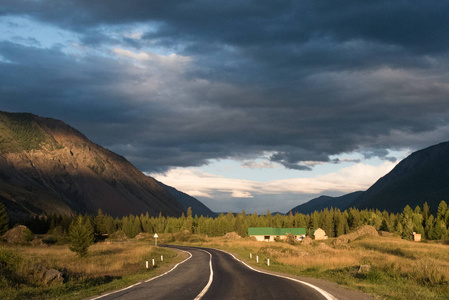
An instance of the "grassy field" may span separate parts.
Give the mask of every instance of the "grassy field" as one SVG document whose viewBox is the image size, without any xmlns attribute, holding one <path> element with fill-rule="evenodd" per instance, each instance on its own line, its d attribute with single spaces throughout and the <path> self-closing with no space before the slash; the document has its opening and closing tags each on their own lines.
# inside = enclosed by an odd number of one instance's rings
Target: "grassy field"
<svg viewBox="0 0 449 300">
<path fill-rule="evenodd" d="M 102 242 L 91 246 L 87 257 L 79 259 L 69 250 L 67 245 L 55 245 L 44 247 L 18 246 L 0 246 L 0 273 L 0 299 L 79 299 L 124 287 L 139 281 L 153 277 L 168 269 L 169 265 L 182 260 L 184 255 L 177 255 L 174 251 L 163 248 L 151 246 L 150 241 L 129 240 L 124 242 Z M 68 282 L 47 286 L 32 275 L 36 264 L 41 264 L 48 268 L 61 269 L 66 268 L 68 275 Z M 149 261 L 150 268 L 146 269 L 145 261 Z M 151 265 L 154 257 L 156 265 L 153 269 Z M 164 258 L 161 263 L 161 254 Z"/>
<path fill-rule="evenodd" d="M 228 240 L 221 238 L 209 238 L 203 243 L 190 243 L 193 245 L 223 249 L 233 253 L 248 263 L 265 269 L 288 274 L 314 277 L 332 281 L 349 288 L 371 294 L 383 299 L 449 299 L 449 246 L 436 243 L 417 243 L 393 237 L 379 237 L 362 238 L 347 244 L 336 246 L 332 246 L 332 239 L 324 241 L 315 241 L 308 245 L 292 245 L 281 242 L 257 242 L 250 239 Z M 358 272 L 361 265 L 369 265 L 369 271 Z M 267 258 L 270 258 L 270 267 L 267 266 Z M 254 262 L 259 255 L 259 263 Z"/>
<path fill-rule="evenodd" d="M 331 239 L 324 241 L 314 241 L 308 245 L 279 242 L 257 242 L 249 238 L 233 240 L 222 237 L 216 238 L 181 233 L 175 235 L 161 234 L 158 241 L 223 249 L 235 254 L 249 264 L 272 271 L 295 275 L 314 277 L 336 282 L 345 287 L 374 295 L 382 299 L 449 299 L 449 245 L 438 243 L 416 243 L 393 237 L 370 237 L 360 238 L 352 242 L 334 246 Z M 181 261 L 184 257 L 168 249 L 152 246 L 153 238 L 144 240 L 129 240 L 121 242 L 104 242 L 95 244 L 89 248 L 89 256 L 80 260 L 69 250 L 67 245 L 55 245 L 44 247 L 18 246 L 0 246 L 0 299 L 79 299 L 120 288 L 157 275 L 168 269 L 169 265 Z M 70 279 L 66 283 L 48 286 L 32 279 L 31 273 L 36 263 L 57 269 L 66 268 Z M 144 261 L 156 258 L 157 267 L 146 270 Z M 370 270 L 358 272 L 361 265 L 369 265 Z M 160 262 L 160 255 L 164 255 L 164 262 Z M 266 266 L 269 257 L 271 266 Z M 257 255 L 260 263 L 255 262 Z"/>
</svg>

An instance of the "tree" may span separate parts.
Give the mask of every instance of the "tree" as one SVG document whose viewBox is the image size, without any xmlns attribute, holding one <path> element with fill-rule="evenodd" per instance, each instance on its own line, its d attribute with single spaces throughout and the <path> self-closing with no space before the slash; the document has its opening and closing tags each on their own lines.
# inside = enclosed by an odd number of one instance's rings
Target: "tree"
<svg viewBox="0 0 449 300">
<path fill-rule="evenodd" d="M 74 252 L 75 252 L 78 257 L 85 257 L 88 253 L 88 247 L 93 244 L 93 235 L 94 231 L 92 226 L 88 218 L 80 215 L 71 223 L 69 230 L 69 234 L 70 242 L 69 249 Z"/>
<path fill-rule="evenodd" d="M 4 205 L 2 204 L 4 203 L 0 203 L 0 235 L 2 235 L 8 230 L 9 222 L 9 218 Z"/>
<path fill-rule="evenodd" d="M 448 208 L 448 207 L 445 201 L 441 201 L 438 207 L 437 214 L 437 218 L 441 220 L 444 219 L 446 212 Z"/>
</svg>

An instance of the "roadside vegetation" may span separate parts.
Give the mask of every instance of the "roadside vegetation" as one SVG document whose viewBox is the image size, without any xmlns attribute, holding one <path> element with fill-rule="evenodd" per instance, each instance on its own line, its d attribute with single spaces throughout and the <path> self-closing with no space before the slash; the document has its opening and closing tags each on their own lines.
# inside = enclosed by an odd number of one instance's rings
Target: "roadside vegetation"
<svg viewBox="0 0 449 300">
<path fill-rule="evenodd" d="M 335 242 L 335 238 L 327 240 L 291 243 L 285 242 L 258 242 L 249 237 L 237 239 L 223 237 L 203 238 L 203 242 L 197 242 L 201 237 L 193 235 L 184 234 L 182 244 L 187 245 L 217 248 L 225 250 L 234 254 L 240 259 L 253 266 L 275 272 L 279 272 L 292 275 L 312 277 L 335 282 L 347 288 L 364 292 L 383 299 L 449 299 L 449 245 L 439 242 L 418 243 L 401 239 L 399 236 L 362 236 L 350 242 L 341 244 Z M 270 266 L 267 265 L 267 259 L 270 259 Z M 255 263 L 258 256 L 259 263 Z"/>
<path fill-rule="evenodd" d="M 79 299 L 105 292 L 122 288 L 142 280 L 158 275 L 167 269 L 169 265 L 182 260 L 182 256 L 168 249 L 152 246 L 149 237 L 137 240 L 122 239 L 96 243 L 89 248 L 89 254 L 82 258 L 76 257 L 74 253 L 70 251 L 67 245 L 35 246 L 24 245 L 8 246 L 0 246 L 0 299 Z M 42 272 L 42 268 L 57 270 L 62 274 L 62 278 L 57 278 L 51 282 L 45 282 L 46 274 Z M 155 259 L 155 267 L 152 266 L 152 259 Z M 149 261 L 149 269 L 146 268 L 146 261 Z"/>
<path fill-rule="evenodd" d="M 9 223 L 10 230 L 6 232 L 0 242 L 0 299 L 78 299 L 123 287 L 159 274 L 170 265 L 183 259 L 183 255 L 175 251 L 154 246 L 154 232 L 159 234 L 158 243 L 170 243 L 219 248 L 232 252 L 245 261 L 258 267 L 293 275 L 314 277 L 336 282 L 343 286 L 375 295 L 383 299 L 448 299 L 449 261 L 449 209 L 443 200 L 433 215 L 427 205 L 413 209 L 407 206 L 401 214 L 394 214 L 372 210 L 348 210 L 328 209 L 308 215 L 299 214 L 279 215 L 264 214 L 222 214 L 216 218 L 192 216 L 191 210 L 179 218 L 161 216 L 152 218 L 147 214 L 114 219 L 100 210 L 95 217 L 90 215 L 68 217 L 58 216 L 37 217 L 23 221 L 21 226 Z M 275 243 L 257 242 L 247 235 L 247 227 L 304 227 L 310 236 L 311 231 L 321 226 L 330 238 L 324 241 L 313 241 L 309 239 L 299 242 L 292 239 Z M 348 241 L 344 239 L 346 234 L 356 232 L 365 226 L 372 228 L 376 236 L 361 235 Z M 8 229 L 7 216 L 0 206 L 0 228 L 3 232 Z M 55 280 L 46 281 L 45 274 L 50 269 L 59 274 Z M 422 233 L 424 239 L 421 243 L 412 242 L 412 232 Z M 152 258 L 156 258 L 156 268 L 151 267 Z M 145 261 L 150 261 L 150 268 L 146 270 Z M 165 260 L 160 261 L 161 254 Z M 255 257 L 261 259 L 256 263 Z M 271 264 L 267 266 L 268 257 Z"/>
</svg>

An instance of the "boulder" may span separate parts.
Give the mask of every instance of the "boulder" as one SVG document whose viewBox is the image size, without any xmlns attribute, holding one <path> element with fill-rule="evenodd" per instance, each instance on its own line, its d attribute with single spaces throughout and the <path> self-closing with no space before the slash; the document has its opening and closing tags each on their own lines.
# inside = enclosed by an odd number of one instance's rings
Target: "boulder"
<svg viewBox="0 0 449 300">
<path fill-rule="evenodd" d="M 340 236 L 333 241 L 333 245 L 338 245 L 348 243 L 360 238 L 367 236 L 379 236 L 378 232 L 377 231 L 374 227 L 369 225 L 365 225 L 351 233 L 344 235 Z"/>
<path fill-rule="evenodd" d="M 63 283 L 64 281 L 63 273 L 57 270 L 53 269 L 48 269 L 44 274 L 43 278 L 43 282 L 48 285 L 50 284 L 54 284 Z"/>
<path fill-rule="evenodd" d="M 369 265 L 360 265 L 360 266 L 357 272 L 359 274 L 363 274 L 367 273 L 371 270 L 371 266 Z"/>
<path fill-rule="evenodd" d="M 3 239 L 9 244 L 22 245 L 29 244 L 33 239 L 33 235 L 31 231 L 25 226 L 23 225 L 19 225 L 9 230 L 3 235 Z"/>
</svg>

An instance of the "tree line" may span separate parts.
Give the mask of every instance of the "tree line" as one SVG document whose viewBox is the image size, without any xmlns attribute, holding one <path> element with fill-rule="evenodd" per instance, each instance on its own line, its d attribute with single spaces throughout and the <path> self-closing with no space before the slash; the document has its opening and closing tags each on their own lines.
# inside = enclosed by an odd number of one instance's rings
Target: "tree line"
<svg viewBox="0 0 449 300">
<path fill-rule="evenodd" d="M 139 215 L 131 215 L 120 218 L 114 218 L 99 210 L 96 215 L 82 215 L 83 220 L 88 223 L 97 237 L 107 234 L 111 234 L 119 230 L 123 231 L 130 239 L 141 233 L 173 233 L 187 231 L 197 234 L 202 234 L 210 236 L 222 236 L 229 232 L 236 232 L 243 237 L 247 237 L 248 227 L 305 228 L 309 236 L 313 230 L 319 227 L 323 229 L 329 237 L 336 237 L 350 232 L 363 225 L 370 225 L 379 230 L 397 234 L 406 239 L 411 239 L 413 232 L 422 234 L 423 239 L 434 240 L 449 239 L 449 210 L 445 201 L 441 201 L 435 214 L 431 213 L 429 206 L 425 202 L 422 207 L 418 206 L 413 209 L 407 205 L 401 213 L 390 213 L 386 211 L 367 209 L 362 210 L 351 208 L 343 211 L 332 208 L 314 212 L 310 214 L 292 213 L 285 215 L 278 214 L 273 215 L 268 211 L 265 215 L 247 214 L 244 210 L 237 214 L 233 213 L 221 214 L 216 218 L 193 215 L 191 208 L 180 217 L 168 217 L 160 215 L 156 217 L 150 217 L 148 213 Z M 37 217 L 21 222 L 35 233 L 50 233 L 62 235 L 68 235 L 70 227 L 79 216 L 61 216 L 52 215 L 44 217 Z"/>
</svg>

